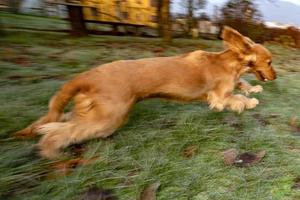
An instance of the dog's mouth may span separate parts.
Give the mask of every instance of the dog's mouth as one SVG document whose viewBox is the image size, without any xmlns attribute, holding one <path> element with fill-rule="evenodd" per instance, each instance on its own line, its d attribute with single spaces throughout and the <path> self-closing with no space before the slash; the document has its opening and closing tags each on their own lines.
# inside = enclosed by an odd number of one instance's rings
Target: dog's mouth
<svg viewBox="0 0 300 200">
<path fill-rule="evenodd" d="M 258 79 L 265 82 L 269 81 L 269 79 L 267 79 L 261 71 L 257 70 L 256 72 L 255 70 L 255 73 Z"/>
</svg>

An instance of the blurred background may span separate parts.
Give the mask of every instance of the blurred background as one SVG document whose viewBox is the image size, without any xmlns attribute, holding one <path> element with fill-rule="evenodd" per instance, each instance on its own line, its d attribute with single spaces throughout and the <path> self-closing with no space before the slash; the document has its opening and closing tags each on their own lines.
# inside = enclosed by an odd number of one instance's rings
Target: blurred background
<svg viewBox="0 0 300 200">
<path fill-rule="evenodd" d="M 123 0 L 0 0 L 0 173 L 0 200 L 67 200 L 72 199 L 95 200 L 125 199 L 154 200 L 155 195 L 161 200 L 300 200 L 300 194 L 300 77 L 300 0 Z M 15 132 L 24 128 L 47 112 L 48 101 L 63 84 L 77 74 L 102 64 L 119 60 L 178 55 L 197 50 L 216 52 L 223 51 L 224 47 L 219 37 L 222 25 L 229 25 L 269 49 L 273 56 L 272 62 L 278 76 L 276 80 L 263 83 L 250 74 L 243 77 L 253 85 L 262 85 L 264 89 L 263 93 L 250 95 L 260 100 L 260 104 L 256 108 L 237 114 L 229 111 L 213 112 L 205 103 L 197 102 L 185 104 L 157 99 L 151 99 L 137 103 L 130 114 L 129 121 L 109 138 L 92 140 L 65 149 L 64 155 L 57 160 L 47 160 L 37 156 L 35 147 L 40 137 L 19 139 L 13 136 Z M 266 152 L 265 157 L 259 162 L 250 167 L 242 167 L 228 166 L 224 164 L 223 152 L 233 148 L 241 152 Z M 148 193 L 151 197 L 143 196 Z M 160 182 L 160 188 L 156 190 Z"/>
<path fill-rule="evenodd" d="M 300 47 L 300 1 L 298 0 L 181 0 L 0 0 L 1 11 L 19 14 L 33 15 L 61 19 L 69 23 L 69 27 L 64 28 L 57 26 L 52 26 L 48 23 L 41 26 L 27 27 L 23 23 L 22 27 L 25 28 L 48 30 L 60 32 L 69 32 L 73 35 L 81 36 L 91 34 L 130 35 L 156 37 L 161 36 L 165 41 L 169 41 L 174 37 L 189 37 L 196 38 L 200 37 L 208 39 L 216 39 L 223 25 L 228 25 L 238 30 L 258 42 L 272 41 L 295 47 Z M 21 28 L 16 24 L 7 24 L 2 21 L 2 28 Z"/>
</svg>

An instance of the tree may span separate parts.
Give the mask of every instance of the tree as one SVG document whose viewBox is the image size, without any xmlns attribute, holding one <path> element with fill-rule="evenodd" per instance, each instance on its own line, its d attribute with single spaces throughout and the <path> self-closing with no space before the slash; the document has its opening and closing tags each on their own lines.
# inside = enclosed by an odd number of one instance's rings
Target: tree
<svg viewBox="0 0 300 200">
<path fill-rule="evenodd" d="M 264 26 L 261 22 L 261 14 L 253 0 L 230 0 L 223 6 L 225 7 L 221 8 L 220 19 L 219 23 L 222 25 L 228 25 L 236 29 L 243 34 L 249 36 L 253 39 L 256 40 L 260 40 L 265 30 L 264 31 Z"/>
<path fill-rule="evenodd" d="M 8 5 L 11 12 L 15 13 L 19 13 L 20 7 L 22 4 L 22 0 L 8 0 Z"/>
<path fill-rule="evenodd" d="M 210 18 L 207 13 L 203 12 L 201 13 L 200 13 L 199 17 L 197 19 L 201 20 L 205 20 L 210 21 Z"/>
<path fill-rule="evenodd" d="M 3 35 L 4 35 L 4 28 L 0 17 L 0 36 Z"/>
<path fill-rule="evenodd" d="M 188 35 L 195 26 L 195 13 L 196 11 L 204 8 L 207 2 L 207 0 L 182 0 L 181 3 L 181 5 L 186 9 L 187 15 L 188 34 L 187 32 Z"/>
<path fill-rule="evenodd" d="M 170 0 L 158 0 L 157 7 L 158 28 L 158 31 L 164 42 L 168 43 L 171 42 L 172 38 L 172 32 L 171 28 L 172 28 L 170 13 Z"/>
<path fill-rule="evenodd" d="M 221 10 L 221 15 L 222 19 L 226 22 L 236 21 L 236 20 L 244 22 L 256 22 L 260 21 L 261 17 L 261 15 L 259 11 L 253 1 L 247 0 L 229 0 Z"/>
<path fill-rule="evenodd" d="M 212 18 L 213 22 L 218 23 L 219 23 L 220 19 L 219 21 L 220 17 L 220 7 L 216 5 L 214 5 L 213 10 L 213 14 Z"/>
</svg>

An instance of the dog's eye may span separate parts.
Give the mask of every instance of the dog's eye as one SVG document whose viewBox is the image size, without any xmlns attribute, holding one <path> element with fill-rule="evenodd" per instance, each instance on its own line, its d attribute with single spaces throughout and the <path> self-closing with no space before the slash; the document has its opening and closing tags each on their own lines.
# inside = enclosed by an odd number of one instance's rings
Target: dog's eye
<svg viewBox="0 0 300 200">
<path fill-rule="evenodd" d="M 272 61 L 268 61 L 268 65 L 271 65 L 272 63 Z"/>
</svg>

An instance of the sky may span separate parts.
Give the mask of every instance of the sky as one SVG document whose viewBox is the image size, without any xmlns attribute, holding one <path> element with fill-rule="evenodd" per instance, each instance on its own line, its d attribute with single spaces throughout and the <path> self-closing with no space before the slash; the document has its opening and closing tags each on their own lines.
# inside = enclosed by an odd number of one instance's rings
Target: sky
<svg viewBox="0 0 300 200">
<path fill-rule="evenodd" d="M 282 0 L 285 1 L 299 5 L 300 5 L 300 0 Z"/>
<path fill-rule="evenodd" d="M 263 16 L 263 20 L 266 21 L 273 21 L 288 24 L 295 25 L 299 27 L 300 27 L 300 0 L 256 0 L 255 3 L 258 4 L 260 10 Z M 209 2 L 208 3 L 206 7 L 203 11 L 208 13 L 210 15 L 214 14 L 213 13 L 213 6 L 216 5 L 220 7 L 228 1 L 229 0 L 206 0 Z M 184 0 L 173 0 L 172 8 L 172 12 L 175 13 L 185 13 L 185 11 L 181 7 L 179 2 Z"/>
<path fill-rule="evenodd" d="M 300 5 L 300 0 L 283 0 L 281 1 L 285 1 L 299 5 Z M 227 1 L 225 0 L 209 0 L 209 2 L 216 3 L 223 3 Z M 261 1 L 263 0 L 259 0 Z"/>
</svg>

